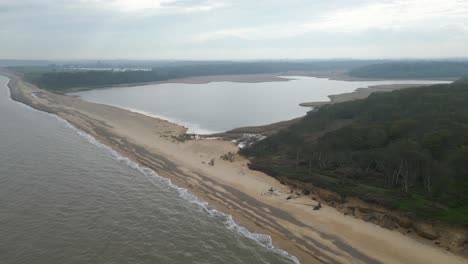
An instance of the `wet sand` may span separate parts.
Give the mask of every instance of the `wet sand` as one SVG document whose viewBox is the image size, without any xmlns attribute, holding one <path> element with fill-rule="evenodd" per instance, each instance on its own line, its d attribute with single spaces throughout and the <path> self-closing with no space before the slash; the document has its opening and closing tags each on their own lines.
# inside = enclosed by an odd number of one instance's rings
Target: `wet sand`
<svg viewBox="0 0 468 264">
<path fill-rule="evenodd" d="M 220 159 L 220 156 L 229 152 L 237 152 L 238 148 L 233 143 L 220 140 L 184 140 L 186 128 L 158 119 L 110 106 L 87 102 L 77 98 L 50 93 L 25 82 L 12 75 L 9 85 L 12 98 L 40 110 L 55 114 L 120 153 L 170 179 L 179 186 L 186 188 L 209 203 L 210 206 L 233 216 L 234 220 L 254 232 L 271 235 L 275 246 L 297 257 L 301 263 L 456 263 L 466 263 L 466 259 L 461 258 L 434 246 L 421 243 L 400 233 L 387 230 L 375 225 L 344 215 L 333 208 L 324 205 L 318 212 L 312 209 L 318 203 L 307 196 L 300 196 L 294 199 L 287 200 L 289 189 L 273 178 L 259 172 L 249 170 L 247 166 L 248 161 L 242 157 L 236 156 L 233 162 Z M 213 166 L 209 165 L 211 159 L 215 159 Z M 272 193 L 268 191 L 271 187 L 276 190 Z"/>
</svg>

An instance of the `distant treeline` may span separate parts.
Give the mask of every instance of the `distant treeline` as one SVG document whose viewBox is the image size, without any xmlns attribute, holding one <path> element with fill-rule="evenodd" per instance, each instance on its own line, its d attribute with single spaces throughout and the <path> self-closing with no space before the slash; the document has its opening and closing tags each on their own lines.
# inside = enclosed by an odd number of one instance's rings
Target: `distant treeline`
<svg viewBox="0 0 468 264">
<path fill-rule="evenodd" d="M 464 61 L 413 61 L 409 62 L 391 62 L 368 65 L 350 70 L 348 74 L 354 77 L 367 78 L 389 79 L 432 78 L 458 78 L 467 74 L 468 74 L 468 62 Z"/>
<path fill-rule="evenodd" d="M 358 67 L 372 63 L 376 63 L 376 61 L 368 61 L 354 60 L 346 61 L 330 60 L 328 61 L 286 62 L 228 62 L 192 64 L 183 64 L 175 66 L 163 66 L 155 67 L 150 71 L 55 71 L 41 72 L 39 68 L 30 72 L 24 71 L 25 77 L 30 81 L 43 88 L 58 91 L 64 91 L 70 88 L 79 87 L 90 87 L 149 82 L 162 81 L 173 79 L 197 76 L 220 75 L 253 74 L 279 73 L 283 72 L 306 71 L 327 71 L 348 70 L 354 67 Z"/>
<path fill-rule="evenodd" d="M 348 72 L 349 76 L 364 78 L 390 79 L 457 78 L 468 74 L 468 61 L 394 61 L 368 60 L 320 60 L 315 61 L 272 61 L 250 62 L 171 62 L 161 63 L 153 66 L 151 71 L 133 70 L 121 71 L 99 70 L 88 71 L 72 70 L 55 65 L 43 66 L 21 66 L 11 67 L 12 70 L 22 72 L 28 80 L 45 89 L 57 91 L 65 91 L 71 88 L 82 87 L 92 87 L 152 82 L 198 76 L 221 75 L 281 73 L 291 74 L 303 72 Z"/>
<path fill-rule="evenodd" d="M 291 179 L 333 190 L 343 195 L 356 196 L 368 201 L 407 211 L 419 216 L 448 223 L 459 224 L 468 226 L 468 83 L 466 79 L 450 84 L 408 89 L 385 93 L 375 93 L 366 99 L 325 106 L 311 112 L 301 121 L 282 131 L 242 150 L 242 154 L 251 157 L 251 168 L 265 172 L 279 179 Z"/>
</svg>

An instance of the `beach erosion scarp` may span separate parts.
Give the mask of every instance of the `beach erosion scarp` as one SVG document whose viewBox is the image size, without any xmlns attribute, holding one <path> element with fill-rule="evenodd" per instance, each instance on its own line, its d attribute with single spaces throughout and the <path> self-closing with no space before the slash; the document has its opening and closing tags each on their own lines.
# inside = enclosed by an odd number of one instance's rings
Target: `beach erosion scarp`
<svg viewBox="0 0 468 264">
<path fill-rule="evenodd" d="M 230 152 L 237 152 L 238 147 L 231 142 L 219 140 L 179 140 L 186 133 L 186 128 L 158 119 L 110 106 L 87 102 L 77 98 L 55 94 L 40 89 L 10 74 L 11 97 L 36 109 L 56 115 L 117 153 L 143 167 L 155 172 L 160 176 L 169 179 L 179 187 L 185 188 L 207 203 L 208 207 L 228 215 L 252 234 L 265 234 L 271 237 L 274 246 L 296 257 L 302 263 L 465 263 L 466 260 L 432 246 L 420 243 L 399 233 L 390 231 L 369 223 L 343 215 L 331 207 L 325 206 L 318 212 L 312 209 L 318 203 L 306 196 L 299 196 L 294 199 L 286 199 L 289 195 L 290 189 L 273 178 L 259 172 L 248 170 L 248 160 L 242 157 L 236 156 L 233 161 L 219 159 L 223 155 Z"/>
</svg>

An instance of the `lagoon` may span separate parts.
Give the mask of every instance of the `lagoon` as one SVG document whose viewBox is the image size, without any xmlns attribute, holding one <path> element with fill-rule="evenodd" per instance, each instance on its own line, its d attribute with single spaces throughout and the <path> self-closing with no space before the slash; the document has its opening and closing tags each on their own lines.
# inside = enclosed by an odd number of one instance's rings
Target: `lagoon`
<svg viewBox="0 0 468 264">
<path fill-rule="evenodd" d="M 329 95 L 351 92 L 357 89 L 376 85 L 399 84 L 415 84 L 446 83 L 446 81 L 414 80 L 366 81 L 344 81 L 321 78 L 296 76 L 288 76 L 289 81 L 263 82 L 257 83 L 218 82 L 199 84 L 173 83 L 154 84 L 137 86 L 120 87 L 83 91 L 70 94 L 77 95 L 85 100 L 98 103 L 106 104 L 157 117 L 188 127 L 188 133 L 206 134 L 225 131 L 239 127 L 263 125 L 291 119 L 305 115 L 310 108 L 298 106 L 300 103 L 314 101 L 328 101 Z"/>
</svg>

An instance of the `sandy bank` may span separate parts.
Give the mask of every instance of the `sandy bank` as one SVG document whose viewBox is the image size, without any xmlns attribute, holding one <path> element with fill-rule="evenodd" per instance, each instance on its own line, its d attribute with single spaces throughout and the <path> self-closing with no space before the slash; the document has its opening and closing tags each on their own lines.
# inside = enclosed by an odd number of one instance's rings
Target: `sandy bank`
<svg viewBox="0 0 468 264">
<path fill-rule="evenodd" d="M 312 209 L 318 203 L 306 195 L 287 200 L 289 189 L 271 177 L 259 172 L 249 170 L 246 165 L 248 161 L 238 156 L 231 162 L 218 158 L 229 152 L 237 152 L 237 147 L 229 142 L 217 140 L 192 140 L 181 142 L 186 129 L 180 126 L 158 119 L 110 106 L 86 102 L 78 98 L 54 94 L 40 89 L 11 75 L 12 80 L 9 84 L 12 97 L 37 109 L 55 114 L 122 154 L 154 170 L 160 175 L 171 179 L 178 185 L 189 189 L 217 209 L 233 216 L 236 221 L 254 232 L 271 235 L 274 245 L 298 257 L 302 263 L 464 263 L 468 260 L 456 256 L 437 247 L 420 243 L 402 234 L 390 231 L 369 223 L 347 216 L 326 205 L 319 212 Z M 207 164 L 214 158 L 214 166 Z M 272 194 L 268 191 L 272 186 L 275 190 Z"/>
<path fill-rule="evenodd" d="M 330 101 L 312 102 L 307 102 L 299 104 L 305 107 L 315 107 L 324 105 L 329 104 L 333 104 L 338 103 L 355 100 L 364 99 L 368 97 L 371 94 L 375 92 L 387 92 L 414 87 L 429 86 L 422 84 L 389 84 L 385 85 L 377 85 L 363 88 L 359 88 L 352 92 L 333 95 L 328 96 L 330 99 Z"/>
<path fill-rule="evenodd" d="M 344 81 L 351 81 L 349 82 L 358 81 L 387 81 L 391 79 L 373 78 L 354 77 L 348 74 L 348 70 L 319 70 L 317 71 L 292 71 L 288 72 L 288 75 L 293 76 L 303 76 L 321 78 L 326 78 L 331 80 Z M 424 78 L 420 80 L 447 81 L 454 81 L 458 78 L 451 77 L 441 78 L 443 77 L 437 77 L 428 79 Z M 398 81 L 407 80 L 414 80 L 419 78 L 411 78 L 407 79 L 393 79 L 394 80 L 400 80 Z"/>
<path fill-rule="evenodd" d="M 200 76 L 166 80 L 167 81 L 148 82 L 136 83 L 113 85 L 100 86 L 78 87 L 69 89 L 65 92 L 69 93 L 88 90 L 101 89 L 113 88 L 118 87 L 128 87 L 137 86 L 158 84 L 171 83 L 194 84 L 202 84 L 214 82 L 226 82 L 249 83 L 274 82 L 289 81 L 290 79 L 273 74 L 245 74 L 241 75 L 222 75 Z"/>
</svg>

